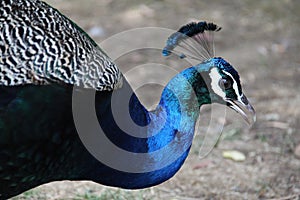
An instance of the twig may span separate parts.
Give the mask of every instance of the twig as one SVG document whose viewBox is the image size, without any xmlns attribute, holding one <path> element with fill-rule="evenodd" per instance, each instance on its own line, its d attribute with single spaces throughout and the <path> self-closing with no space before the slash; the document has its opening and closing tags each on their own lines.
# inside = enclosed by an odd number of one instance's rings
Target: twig
<svg viewBox="0 0 300 200">
<path fill-rule="evenodd" d="M 265 123 L 267 127 L 274 128 L 282 129 L 284 130 L 289 128 L 289 124 L 284 122 L 274 121 L 270 122 L 267 122 Z"/>
<path fill-rule="evenodd" d="M 284 197 L 269 199 L 270 200 L 293 200 L 291 199 L 295 200 L 299 200 L 300 198 L 300 194 L 295 194 L 293 195 L 292 195 Z"/>
</svg>

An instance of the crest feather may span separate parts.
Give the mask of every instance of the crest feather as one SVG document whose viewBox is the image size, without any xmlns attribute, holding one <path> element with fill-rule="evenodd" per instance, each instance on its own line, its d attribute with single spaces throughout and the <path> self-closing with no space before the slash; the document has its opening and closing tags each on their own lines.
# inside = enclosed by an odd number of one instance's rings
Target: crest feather
<svg viewBox="0 0 300 200">
<path fill-rule="evenodd" d="M 164 56 L 168 56 L 174 53 L 179 54 L 180 58 L 184 58 L 187 57 L 198 60 L 203 61 L 208 59 L 214 57 L 214 44 L 213 33 L 221 30 L 221 27 L 217 26 L 216 24 L 204 22 L 197 22 L 199 23 L 194 22 L 187 24 L 183 26 L 176 32 L 171 35 L 168 39 L 162 53 Z M 175 47 L 179 47 L 186 52 L 185 53 L 178 51 L 174 51 Z"/>
</svg>

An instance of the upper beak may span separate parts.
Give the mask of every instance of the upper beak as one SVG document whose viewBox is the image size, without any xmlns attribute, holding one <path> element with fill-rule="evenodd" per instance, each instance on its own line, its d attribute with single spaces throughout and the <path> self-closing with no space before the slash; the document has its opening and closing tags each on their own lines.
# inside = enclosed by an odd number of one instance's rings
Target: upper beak
<svg viewBox="0 0 300 200">
<path fill-rule="evenodd" d="M 247 122 L 249 126 L 251 126 L 255 123 L 256 119 L 256 114 L 254 109 L 247 99 L 245 95 L 243 93 L 240 99 L 241 100 L 238 100 L 226 99 L 227 105 L 234 110 L 239 113 L 246 122 Z"/>
</svg>

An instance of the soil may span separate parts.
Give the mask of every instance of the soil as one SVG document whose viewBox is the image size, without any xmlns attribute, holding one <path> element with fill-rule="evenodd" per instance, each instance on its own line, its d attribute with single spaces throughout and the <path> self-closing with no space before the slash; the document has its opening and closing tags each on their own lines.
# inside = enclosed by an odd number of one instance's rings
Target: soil
<svg viewBox="0 0 300 200">
<path fill-rule="evenodd" d="M 216 107 L 217 113 L 214 117 L 211 112 L 214 107 L 206 106 L 201 110 L 201 119 L 198 126 L 191 153 L 181 169 L 172 179 L 160 185 L 147 189 L 134 191 L 112 188 L 89 182 L 77 182 L 65 181 L 46 184 L 24 193 L 13 199 L 172 199 L 300 199 L 300 95 L 299 91 L 300 63 L 299 53 L 300 49 L 300 1 L 294 0 L 276 0 L 270 1 L 248 0 L 215 1 L 205 0 L 200 1 L 196 0 L 157 0 L 153 1 L 147 0 L 140 1 L 134 0 L 125 1 L 109 0 L 45 0 L 51 5 L 69 17 L 85 30 L 100 44 L 104 41 L 111 41 L 112 36 L 134 28 L 159 27 L 176 30 L 182 25 L 194 20 L 202 20 L 211 21 L 222 27 L 221 31 L 215 34 L 216 55 L 224 58 L 230 62 L 239 72 L 245 93 L 257 111 L 257 121 L 250 129 L 238 115 L 230 110 L 226 110 L 226 118 L 218 114 L 220 107 Z M 157 53 L 154 49 L 145 51 L 139 50 L 122 56 L 116 61 L 125 75 L 133 85 L 149 79 L 153 81 L 162 80 L 156 77 L 160 74 L 141 70 L 130 75 L 128 66 L 135 66 L 142 63 L 153 63 L 149 58 Z M 153 107 L 158 101 L 162 86 L 154 83 L 136 90 L 139 96 L 148 107 Z M 216 139 L 219 126 L 222 128 L 222 136 L 208 156 L 200 159 L 199 155 L 204 133 L 210 134 Z M 247 158 L 243 161 L 236 161 L 224 158 L 221 154 L 226 150 L 235 150 L 243 153 Z M 188 66 L 182 62 L 175 59 L 164 61 L 159 57 L 158 61 L 179 71 Z M 129 38 L 128 44 L 134 44 L 149 39 L 141 36 Z M 116 51 L 127 45 L 116 40 L 109 46 Z M 150 35 L 149 43 L 157 40 Z M 164 84 L 171 77 L 166 76 Z M 207 129 L 207 125 L 212 125 L 212 129 Z"/>
</svg>

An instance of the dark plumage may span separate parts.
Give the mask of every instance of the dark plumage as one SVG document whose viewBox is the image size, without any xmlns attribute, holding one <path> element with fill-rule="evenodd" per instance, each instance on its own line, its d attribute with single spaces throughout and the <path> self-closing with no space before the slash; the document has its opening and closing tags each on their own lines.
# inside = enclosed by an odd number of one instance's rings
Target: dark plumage
<svg viewBox="0 0 300 200">
<path fill-rule="evenodd" d="M 193 22 L 186 25 L 182 27 L 178 30 L 178 32 L 183 34 L 189 37 L 192 37 L 197 34 L 202 33 L 205 31 L 220 31 L 221 29 L 221 27 L 219 27 L 216 25 L 212 23 L 208 23 L 204 21 L 205 22 L 199 22 L 197 23 Z"/>
<path fill-rule="evenodd" d="M 132 189 L 144 188 L 159 184 L 170 178 L 179 170 L 187 156 L 191 146 L 196 122 L 199 115 L 200 106 L 204 104 L 217 103 L 225 104 L 240 113 L 250 123 L 255 113 L 242 91 L 238 73 L 228 62 L 221 58 L 213 57 L 212 40 L 205 41 L 207 46 L 201 46 L 208 32 L 220 30 L 215 24 L 203 22 L 186 25 L 179 30 L 187 36 L 183 39 L 176 38 L 172 43 L 173 34 L 168 40 L 166 49 L 170 52 L 180 45 L 191 52 L 197 51 L 193 57 L 201 61 L 199 64 L 186 69 L 173 78 L 163 90 L 159 104 L 155 110 L 149 111 L 141 104 L 128 83 L 122 76 L 119 70 L 111 60 L 82 29 L 47 4 L 37 0 L 1 0 L 0 5 L 0 167 L 0 199 L 9 198 L 41 184 L 59 180 L 90 180 L 106 185 Z M 189 35 L 195 38 L 196 49 L 185 43 Z M 95 106 L 80 99 L 92 94 Z M 92 122 L 88 105 L 95 112 L 96 124 Z M 76 120 L 81 115 L 85 129 L 81 130 Z M 84 136 L 90 136 L 91 146 L 85 145 Z M 105 138 L 97 139 L 103 131 Z M 118 117 L 125 122 L 121 127 Z M 123 103 L 125 97 L 130 97 L 128 102 Z M 205 55 L 199 52 L 199 48 L 204 50 Z M 134 126 L 125 120 L 134 121 Z M 102 131 L 97 131 L 100 126 Z M 125 114 L 129 111 L 129 117 Z M 78 99 L 73 97 L 79 95 Z"/>
</svg>

